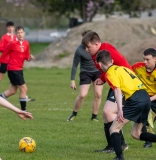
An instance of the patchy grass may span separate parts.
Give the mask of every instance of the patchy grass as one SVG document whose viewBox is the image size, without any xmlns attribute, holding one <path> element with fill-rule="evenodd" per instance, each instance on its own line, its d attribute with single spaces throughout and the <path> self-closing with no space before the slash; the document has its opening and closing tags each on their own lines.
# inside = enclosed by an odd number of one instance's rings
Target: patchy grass
<svg viewBox="0 0 156 160">
<path fill-rule="evenodd" d="M 78 89 L 73 91 L 70 87 L 70 68 L 64 69 L 59 69 L 55 68 L 49 69 L 33 68 L 23 70 L 28 89 L 28 95 L 36 99 L 36 101 L 27 103 L 27 110 L 33 113 L 34 120 L 30 121 L 31 120 L 24 121 L 20 119 L 12 112 L 1 107 L 0 108 L 1 118 L 0 116 L 1 126 L 1 130 L 0 134 L 1 138 L 0 149 L 0 157 L 4 160 L 105 160 L 112 160 L 116 154 L 96 153 L 93 152 L 94 149 L 103 149 L 106 145 L 106 140 L 104 136 L 103 128 L 102 111 L 108 89 L 107 85 L 104 86 L 102 103 L 99 113 L 99 123 L 90 121 L 92 111 L 93 89 L 91 85 L 89 93 L 84 102 L 83 105 L 76 118 L 73 122 L 67 122 L 66 119 L 72 112 L 75 99 L 78 94 Z M 125 138 L 130 148 L 125 153 L 125 160 L 155 160 L 155 143 L 151 149 L 143 149 L 143 142 L 135 141 L 130 135 L 130 131 L 133 123 L 130 123 L 124 127 L 124 132 Z M 27 136 L 32 137 L 36 141 L 37 147 L 35 153 L 21 153 L 18 149 L 18 143 L 21 138 Z M 5 90 L 9 87 L 9 81 L 6 75 L 1 83 L 1 92 Z M 7 99 L 18 107 L 20 107 L 19 103 L 18 94 Z M 76 82 L 78 87 L 79 82 L 77 73 Z"/>
</svg>

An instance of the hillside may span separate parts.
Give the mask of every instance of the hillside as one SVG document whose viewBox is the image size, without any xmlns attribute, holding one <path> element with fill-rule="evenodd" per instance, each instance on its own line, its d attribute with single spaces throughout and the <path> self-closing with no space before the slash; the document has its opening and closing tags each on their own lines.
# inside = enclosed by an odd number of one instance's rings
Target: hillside
<svg viewBox="0 0 156 160">
<path fill-rule="evenodd" d="M 26 63 L 26 66 L 50 67 L 55 66 L 59 66 L 60 68 L 64 67 L 68 67 L 72 65 L 72 61 L 75 49 L 81 42 L 81 33 L 85 30 L 93 30 L 97 32 L 100 36 L 102 41 L 104 42 L 108 42 L 114 45 L 128 60 L 131 64 L 136 63 L 134 62 L 142 60 L 142 52 L 147 48 L 156 46 L 156 35 L 155 35 L 151 32 L 151 28 L 152 28 L 156 29 L 156 20 L 155 18 L 133 19 L 126 18 L 122 19 L 121 18 L 117 18 L 115 19 L 110 19 L 102 21 L 94 22 L 90 23 L 86 23 L 78 27 L 73 28 L 68 34 L 67 36 L 54 43 L 51 43 L 43 52 L 36 56 L 34 62 L 29 63 L 31 64 Z"/>
</svg>

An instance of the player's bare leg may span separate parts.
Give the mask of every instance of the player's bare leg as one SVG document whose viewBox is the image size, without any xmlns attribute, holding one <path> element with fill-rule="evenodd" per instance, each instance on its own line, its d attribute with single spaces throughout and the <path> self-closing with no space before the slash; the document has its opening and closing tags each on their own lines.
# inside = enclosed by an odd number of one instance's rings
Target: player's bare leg
<svg viewBox="0 0 156 160">
<path fill-rule="evenodd" d="M 0 73 L 0 80 L 1 82 L 4 76 L 4 73 Z"/>
<path fill-rule="evenodd" d="M 87 96 L 90 86 L 90 84 L 86 84 L 84 85 L 80 85 L 79 88 L 79 94 L 76 99 L 75 102 L 73 112 L 68 118 L 67 121 L 71 121 L 74 120 L 75 116 L 76 118 L 77 113 L 81 107 L 86 96 Z"/>
<path fill-rule="evenodd" d="M 94 92 L 94 98 L 92 110 L 92 115 L 91 120 L 93 120 L 98 121 L 97 116 L 100 106 L 101 102 L 102 95 L 103 85 L 97 85 L 94 83 L 93 82 Z"/>
<path fill-rule="evenodd" d="M 1 95 L 1 97 L 5 98 L 5 99 L 15 94 L 16 94 L 17 90 L 17 86 L 11 84 L 8 90 L 4 91 Z"/>
</svg>

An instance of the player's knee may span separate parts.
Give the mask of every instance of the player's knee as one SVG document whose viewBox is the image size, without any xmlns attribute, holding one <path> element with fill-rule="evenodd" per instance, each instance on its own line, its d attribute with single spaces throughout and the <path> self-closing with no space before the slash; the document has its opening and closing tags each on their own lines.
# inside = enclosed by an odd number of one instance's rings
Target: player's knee
<svg viewBox="0 0 156 160">
<path fill-rule="evenodd" d="M 81 100 L 83 100 L 86 96 L 86 94 L 81 94 L 77 97 Z"/>
</svg>

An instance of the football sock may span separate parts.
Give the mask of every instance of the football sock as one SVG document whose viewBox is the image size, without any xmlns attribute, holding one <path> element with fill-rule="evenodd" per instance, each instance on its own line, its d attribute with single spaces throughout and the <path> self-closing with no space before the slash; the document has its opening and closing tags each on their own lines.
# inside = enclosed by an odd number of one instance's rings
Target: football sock
<svg viewBox="0 0 156 160">
<path fill-rule="evenodd" d="M 21 98 L 19 99 L 21 106 L 21 110 L 24 110 L 25 112 L 26 108 L 26 98 Z"/>
<path fill-rule="evenodd" d="M 77 114 L 77 112 L 73 111 L 72 115 L 73 114 L 75 117 Z"/>
<path fill-rule="evenodd" d="M 121 145 L 125 144 L 126 143 L 123 135 L 123 131 L 121 129 L 119 132 L 121 140 Z"/>
<path fill-rule="evenodd" d="M 113 132 L 115 133 L 112 133 L 110 137 L 111 137 L 111 139 L 112 145 L 114 149 L 117 156 L 120 157 L 121 157 L 122 153 L 121 142 L 120 134 L 117 132 Z"/>
<path fill-rule="evenodd" d="M 143 133 L 146 133 L 147 132 L 146 125 L 143 125 L 142 130 Z"/>
<path fill-rule="evenodd" d="M 4 91 L 0 96 L 5 99 L 7 99 L 7 98 L 4 93 Z"/>
<path fill-rule="evenodd" d="M 147 133 L 149 132 L 145 133 L 141 133 L 140 136 L 140 140 L 152 142 L 156 142 L 156 135 L 151 133 Z"/>
<path fill-rule="evenodd" d="M 106 138 L 108 145 L 108 147 L 112 147 L 112 144 L 109 130 L 113 122 L 113 121 L 108 123 L 104 123 L 104 130 Z"/>
<path fill-rule="evenodd" d="M 92 119 L 96 118 L 98 116 L 96 114 L 92 114 Z"/>
</svg>

